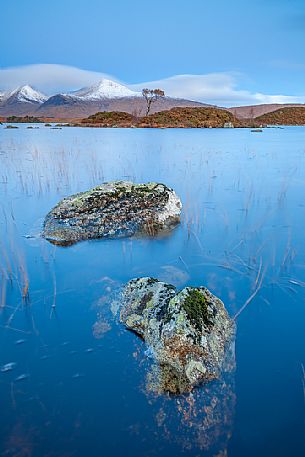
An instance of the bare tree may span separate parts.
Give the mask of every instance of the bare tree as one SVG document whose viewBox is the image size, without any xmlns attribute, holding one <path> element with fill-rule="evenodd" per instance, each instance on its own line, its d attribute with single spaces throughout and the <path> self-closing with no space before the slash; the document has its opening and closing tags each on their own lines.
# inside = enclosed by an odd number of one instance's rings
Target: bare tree
<svg viewBox="0 0 305 457">
<path fill-rule="evenodd" d="M 160 89 L 148 89 L 146 88 L 142 90 L 142 94 L 145 99 L 146 103 L 146 116 L 148 116 L 151 108 L 151 104 L 159 99 L 164 97 L 165 95 L 164 91 Z"/>
</svg>

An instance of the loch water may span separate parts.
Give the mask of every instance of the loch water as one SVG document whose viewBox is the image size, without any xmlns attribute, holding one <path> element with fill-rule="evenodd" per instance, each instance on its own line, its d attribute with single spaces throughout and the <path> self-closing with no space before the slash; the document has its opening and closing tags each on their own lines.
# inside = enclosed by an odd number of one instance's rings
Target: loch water
<svg viewBox="0 0 305 457">
<path fill-rule="evenodd" d="M 305 456 L 305 127 L 269 128 L 254 134 L 248 129 L 128 129 L 53 128 L 20 124 L 18 129 L 0 129 L 0 455 L 11 457 L 65 457 L 102 456 L 165 457 L 176 456 L 280 457 Z M 224 302 L 229 314 L 236 317 L 236 370 L 229 379 L 196 388 L 191 394 L 176 396 L 164 395 L 157 397 L 149 391 L 147 377 L 151 363 L 151 353 L 140 339 L 121 325 L 118 318 L 120 287 L 133 277 L 152 276 L 179 287 L 205 285 Z M 183 204 L 181 224 L 168 236 L 157 238 L 84 241 L 69 247 L 54 246 L 40 236 L 44 216 L 61 198 L 111 180 L 152 181 L 162 182 L 175 189 Z"/>
</svg>

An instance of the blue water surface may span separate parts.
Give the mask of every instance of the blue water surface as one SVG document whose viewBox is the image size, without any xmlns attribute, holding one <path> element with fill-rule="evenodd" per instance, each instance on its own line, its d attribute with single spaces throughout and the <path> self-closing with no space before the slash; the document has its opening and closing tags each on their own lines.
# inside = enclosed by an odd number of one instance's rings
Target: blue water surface
<svg viewBox="0 0 305 457">
<path fill-rule="evenodd" d="M 262 133 L 253 133 L 248 129 L 150 129 L 28 128 L 25 124 L 16 129 L 0 128 L 0 379 L 0 455 L 9 457 L 156 456 L 280 457 L 305 455 L 305 406 L 304 399 L 305 333 L 305 127 L 266 128 Z M 122 284 L 137 276 L 153 276 L 182 288 L 186 285 L 204 285 L 221 298 L 237 323 L 235 376 L 227 382 L 198 387 L 190 394 L 179 396 L 154 396 L 146 386 L 151 360 L 143 342 L 119 323 L 117 292 Z M 61 198 L 110 180 L 157 181 L 173 187 L 183 202 L 182 222 L 169 236 L 153 239 L 92 240 L 67 247 L 53 246 L 40 237 L 43 218 Z"/>
</svg>

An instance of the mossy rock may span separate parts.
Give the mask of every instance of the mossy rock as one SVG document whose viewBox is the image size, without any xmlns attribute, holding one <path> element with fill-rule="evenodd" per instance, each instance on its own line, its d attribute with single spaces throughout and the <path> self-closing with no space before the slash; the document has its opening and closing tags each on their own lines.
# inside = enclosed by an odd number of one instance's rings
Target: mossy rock
<svg viewBox="0 0 305 457">
<path fill-rule="evenodd" d="M 159 391 L 169 391 L 173 393 L 180 393 L 190 390 L 197 384 L 218 378 L 227 365 L 227 354 L 231 348 L 235 333 L 235 324 L 230 318 L 222 302 L 205 287 L 187 287 L 180 291 L 171 285 L 152 278 L 139 278 L 129 281 L 123 291 L 120 318 L 127 328 L 134 331 L 144 339 L 154 357 L 154 361 L 158 364 L 159 380 Z M 235 365 L 230 361 L 230 369 Z"/>
<path fill-rule="evenodd" d="M 182 304 L 183 309 L 186 311 L 188 318 L 194 325 L 199 331 L 203 325 L 209 326 L 213 325 L 212 316 L 209 310 L 207 300 L 204 295 L 199 289 L 193 288 L 188 288 L 186 297 Z"/>
</svg>

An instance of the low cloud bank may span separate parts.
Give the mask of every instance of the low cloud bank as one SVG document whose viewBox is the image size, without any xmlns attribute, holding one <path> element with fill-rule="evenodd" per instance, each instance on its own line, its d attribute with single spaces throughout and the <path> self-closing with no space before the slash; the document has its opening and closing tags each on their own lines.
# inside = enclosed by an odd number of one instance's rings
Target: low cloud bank
<svg viewBox="0 0 305 457">
<path fill-rule="evenodd" d="M 304 103 L 305 97 L 281 95 L 271 95 L 260 93 L 253 93 L 247 90 L 238 89 L 238 75 L 233 73 L 212 73 L 204 75 L 179 75 L 157 81 L 141 83 L 143 84 L 130 86 L 137 90 L 144 85 L 150 88 L 155 87 L 159 87 L 165 90 L 166 94 L 177 97 L 181 97 L 193 100 L 197 100 L 208 103 L 223 106 L 243 105 L 252 104 L 277 103 Z"/>
<path fill-rule="evenodd" d="M 5 90 L 11 90 L 17 87 L 28 84 L 41 91 L 49 95 L 53 95 L 55 93 L 73 91 L 89 85 L 95 84 L 103 78 L 116 79 L 106 74 L 81 69 L 74 67 L 57 64 L 35 64 L 25 66 L 0 69 L 0 91 Z"/>
</svg>

